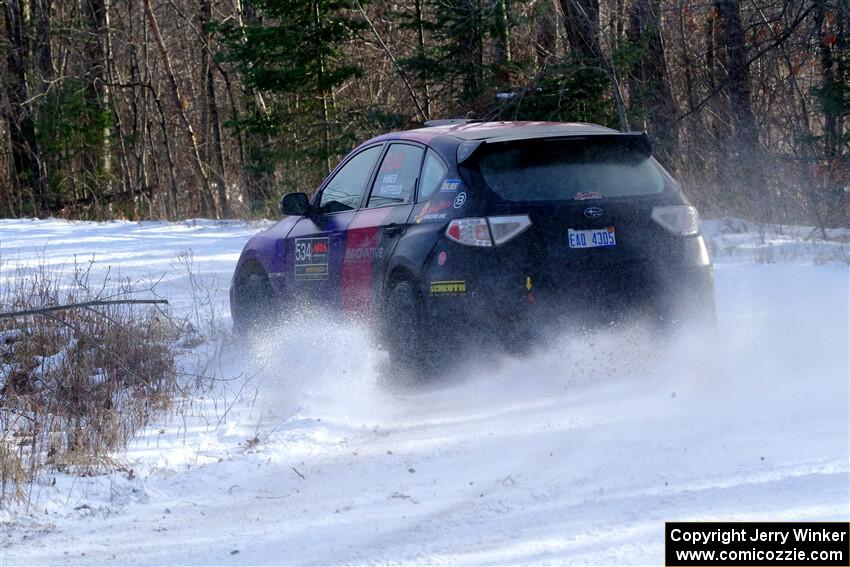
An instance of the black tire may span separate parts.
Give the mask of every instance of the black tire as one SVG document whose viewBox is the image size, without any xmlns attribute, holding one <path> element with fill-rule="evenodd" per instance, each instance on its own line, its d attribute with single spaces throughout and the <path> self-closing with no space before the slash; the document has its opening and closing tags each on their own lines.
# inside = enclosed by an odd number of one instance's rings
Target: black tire
<svg viewBox="0 0 850 567">
<path fill-rule="evenodd" d="M 252 333 L 270 324 L 273 319 L 274 311 L 273 293 L 268 275 L 260 268 L 253 267 L 248 269 L 239 277 L 234 299 L 233 319 L 235 330 L 240 333 Z"/>
<path fill-rule="evenodd" d="M 419 294 L 411 283 L 403 281 L 393 287 L 388 298 L 384 314 L 384 334 L 386 346 L 390 356 L 390 361 L 394 367 L 406 370 L 422 371 L 426 368 L 428 357 L 428 335 L 424 330 L 421 300 Z"/>
<path fill-rule="evenodd" d="M 511 321 L 508 317 L 506 320 L 497 326 L 496 335 L 499 339 L 504 353 L 516 357 L 524 357 L 529 355 L 532 351 L 534 346 L 537 342 L 536 334 L 528 321 Z"/>
</svg>

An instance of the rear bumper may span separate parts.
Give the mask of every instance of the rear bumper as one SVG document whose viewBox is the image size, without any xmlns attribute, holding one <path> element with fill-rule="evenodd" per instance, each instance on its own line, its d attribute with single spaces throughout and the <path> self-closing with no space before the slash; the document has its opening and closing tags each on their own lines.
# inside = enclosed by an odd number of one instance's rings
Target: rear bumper
<svg viewBox="0 0 850 567">
<path fill-rule="evenodd" d="M 432 269 L 424 288 L 426 314 L 435 325 L 456 329 L 465 323 L 483 328 L 499 327 L 521 322 L 539 323 L 579 317 L 582 321 L 605 323 L 635 315 L 673 321 L 696 315 L 714 317 L 714 271 L 711 265 L 683 265 L 679 262 L 638 262 L 576 271 L 556 270 L 549 266 L 526 268 L 506 265 L 493 257 L 476 250 L 459 252 L 469 254 L 466 268 L 459 270 Z"/>
</svg>

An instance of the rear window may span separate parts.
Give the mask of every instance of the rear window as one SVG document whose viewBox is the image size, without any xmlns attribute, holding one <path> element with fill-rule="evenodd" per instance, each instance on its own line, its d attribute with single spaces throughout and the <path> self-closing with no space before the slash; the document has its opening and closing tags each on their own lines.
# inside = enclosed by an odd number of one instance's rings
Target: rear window
<svg viewBox="0 0 850 567">
<path fill-rule="evenodd" d="M 575 199 L 580 194 L 595 193 L 604 198 L 655 194 L 664 191 L 665 181 L 661 170 L 652 157 L 628 144 L 614 141 L 542 141 L 497 145 L 480 159 L 479 165 L 480 171 L 487 185 L 502 198 L 509 201 L 546 201 Z"/>
</svg>

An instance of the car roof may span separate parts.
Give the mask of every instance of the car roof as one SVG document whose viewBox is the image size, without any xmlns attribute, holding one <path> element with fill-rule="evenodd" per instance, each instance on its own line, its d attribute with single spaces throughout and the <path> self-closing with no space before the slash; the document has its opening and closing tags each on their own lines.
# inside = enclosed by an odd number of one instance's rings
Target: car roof
<svg viewBox="0 0 850 567">
<path fill-rule="evenodd" d="M 467 142 L 492 143 L 547 138 L 597 136 L 602 135 L 645 136 L 644 132 L 623 132 L 596 124 L 575 122 L 519 121 L 492 121 L 490 122 L 464 122 L 443 124 L 403 131 L 390 132 L 368 140 L 359 145 L 354 151 L 379 143 L 397 141 L 409 141 L 428 145 L 444 155 L 448 159 L 453 159 L 458 145 Z"/>
<path fill-rule="evenodd" d="M 436 138 L 453 138 L 457 141 L 503 141 L 535 138 L 542 137 L 575 136 L 602 134 L 615 134 L 620 132 L 613 129 L 589 123 L 571 123 L 536 121 L 496 121 L 492 122 L 475 122 L 439 125 L 386 134 L 373 140 L 371 142 L 395 139 L 410 140 L 425 143 L 431 142 Z"/>
<path fill-rule="evenodd" d="M 578 135 L 598 133 L 614 133 L 616 130 L 593 124 L 585 123 L 538 122 L 526 121 L 501 121 L 499 122 L 487 122 L 441 125 L 417 129 L 410 132 L 418 132 L 452 136 L 465 141 L 501 139 L 520 139 L 530 137 L 547 137 L 553 135 Z"/>
</svg>

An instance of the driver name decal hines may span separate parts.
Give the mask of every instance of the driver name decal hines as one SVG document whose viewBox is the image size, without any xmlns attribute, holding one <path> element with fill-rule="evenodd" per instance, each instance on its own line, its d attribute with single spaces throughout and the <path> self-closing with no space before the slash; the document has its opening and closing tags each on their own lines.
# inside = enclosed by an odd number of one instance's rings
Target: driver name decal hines
<svg viewBox="0 0 850 567">
<path fill-rule="evenodd" d="M 329 253 L 329 241 L 328 237 L 321 237 L 317 238 L 300 238 L 295 240 L 295 254 L 294 263 L 296 280 L 322 280 L 327 279 L 328 275 Z"/>
</svg>

